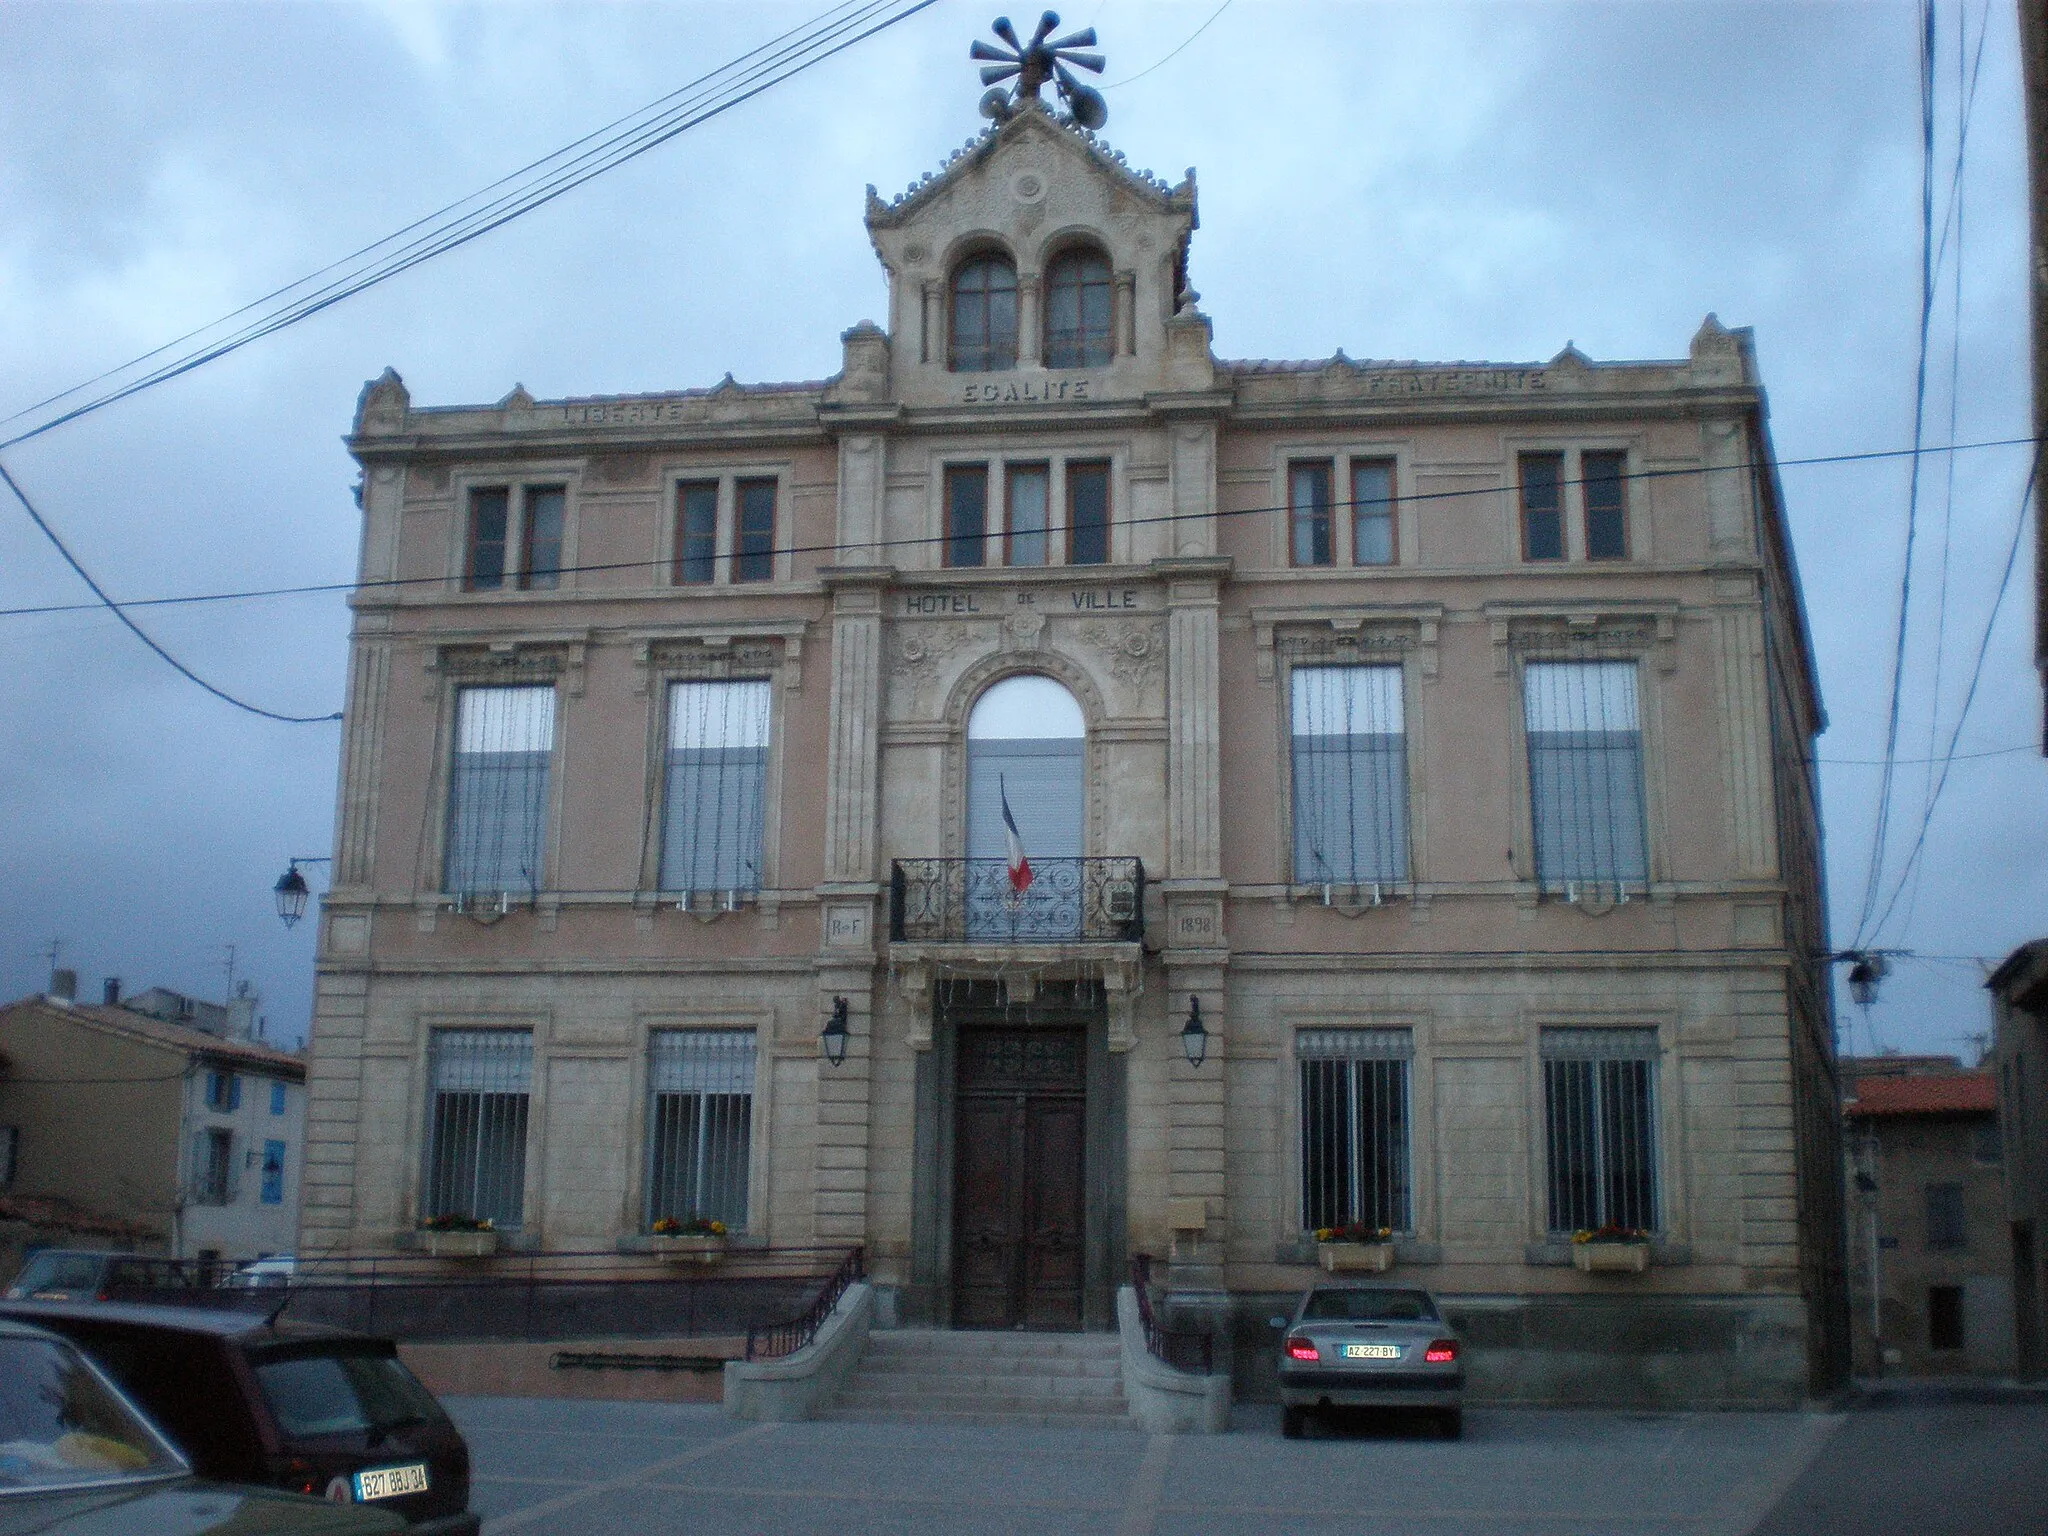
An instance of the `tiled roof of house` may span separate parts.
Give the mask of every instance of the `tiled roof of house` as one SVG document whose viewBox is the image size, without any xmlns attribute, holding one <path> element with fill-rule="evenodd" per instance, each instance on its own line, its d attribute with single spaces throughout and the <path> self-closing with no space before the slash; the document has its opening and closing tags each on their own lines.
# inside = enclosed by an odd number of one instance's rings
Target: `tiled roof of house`
<svg viewBox="0 0 2048 1536">
<path fill-rule="evenodd" d="M 113 1033 L 182 1051 L 302 1080 L 307 1069 L 304 1056 L 251 1041 L 223 1037 L 182 1025 L 166 1022 L 122 1007 L 60 1001 L 38 993 L 7 1006 L 6 1013 L 31 1008 Z"/>
<path fill-rule="evenodd" d="M 1996 1086 L 1991 1074 L 1982 1070 L 1913 1076 L 1864 1077 L 1856 1085 L 1854 1097 L 1845 1101 L 1844 1113 L 1851 1116 L 1992 1114 L 1997 1110 Z"/>
</svg>

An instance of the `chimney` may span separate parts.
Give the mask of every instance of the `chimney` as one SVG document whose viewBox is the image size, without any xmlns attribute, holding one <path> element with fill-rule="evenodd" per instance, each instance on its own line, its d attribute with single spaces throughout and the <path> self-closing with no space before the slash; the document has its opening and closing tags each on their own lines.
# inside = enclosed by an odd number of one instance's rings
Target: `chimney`
<svg viewBox="0 0 2048 1536">
<path fill-rule="evenodd" d="M 77 989 L 77 971 L 69 968 L 59 968 L 52 971 L 50 979 L 48 996 L 52 999 L 67 1002 L 75 1001 Z"/>
<path fill-rule="evenodd" d="M 254 1038 L 256 1014 L 259 999 L 245 980 L 240 983 L 235 994 L 226 1005 L 224 1034 L 229 1038 L 248 1040 Z"/>
<path fill-rule="evenodd" d="M 117 977 L 108 977 L 103 980 L 103 1002 L 106 1007 L 119 1006 L 121 999 L 121 979 Z"/>
</svg>

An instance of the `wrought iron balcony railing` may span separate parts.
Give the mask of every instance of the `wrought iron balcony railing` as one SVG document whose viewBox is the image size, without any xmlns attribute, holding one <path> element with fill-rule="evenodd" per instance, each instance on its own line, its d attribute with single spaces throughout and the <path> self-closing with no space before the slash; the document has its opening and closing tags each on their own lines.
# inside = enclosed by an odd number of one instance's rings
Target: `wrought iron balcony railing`
<svg viewBox="0 0 2048 1536">
<path fill-rule="evenodd" d="M 1005 860 L 920 858 L 894 861 L 891 879 L 890 938 L 897 942 L 1053 943 L 1066 941 L 1133 942 L 1142 941 L 1145 875 L 1141 860 L 1134 857 L 1032 859 L 1032 880 L 1022 892 L 1014 890 Z"/>
</svg>

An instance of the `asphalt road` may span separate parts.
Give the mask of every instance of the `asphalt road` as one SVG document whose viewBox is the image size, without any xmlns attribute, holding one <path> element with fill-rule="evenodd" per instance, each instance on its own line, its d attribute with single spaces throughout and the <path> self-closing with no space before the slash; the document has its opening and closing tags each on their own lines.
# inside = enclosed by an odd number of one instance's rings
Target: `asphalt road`
<svg viewBox="0 0 2048 1536">
<path fill-rule="evenodd" d="M 1266 1533 L 1396 1536 L 1849 1536 L 2048 1536 L 2048 1403 L 1913 1402 L 1829 1414 L 1672 1414 L 1468 1409 L 1466 1439 L 1450 1444 L 1396 1422 L 1358 1422 L 1298 1443 L 1279 1437 L 1277 1409 L 1240 1408 L 1234 1433 L 1221 1437 L 1149 1437 L 1135 1430 L 1017 1430 L 839 1423 L 747 1426 L 708 1406 L 468 1398 L 449 1400 L 476 1459 L 475 1503 L 489 1536 L 505 1533 L 730 1533 L 1006 1536 L 1249 1536 Z"/>
</svg>

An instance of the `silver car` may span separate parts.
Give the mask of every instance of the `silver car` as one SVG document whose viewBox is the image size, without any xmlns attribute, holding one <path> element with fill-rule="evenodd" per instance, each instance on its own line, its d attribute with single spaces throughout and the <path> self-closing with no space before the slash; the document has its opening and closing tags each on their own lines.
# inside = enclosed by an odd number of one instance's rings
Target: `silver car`
<svg viewBox="0 0 2048 1536">
<path fill-rule="evenodd" d="M 1331 1284 L 1307 1290 L 1291 1318 L 1276 1317 L 1271 1322 L 1283 1332 L 1279 1362 L 1284 1436 L 1300 1438 L 1311 1412 L 1342 1407 L 1409 1408 L 1430 1413 L 1447 1438 L 1462 1434 L 1463 1359 L 1460 1343 L 1427 1290 L 1393 1285 Z"/>
</svg>

